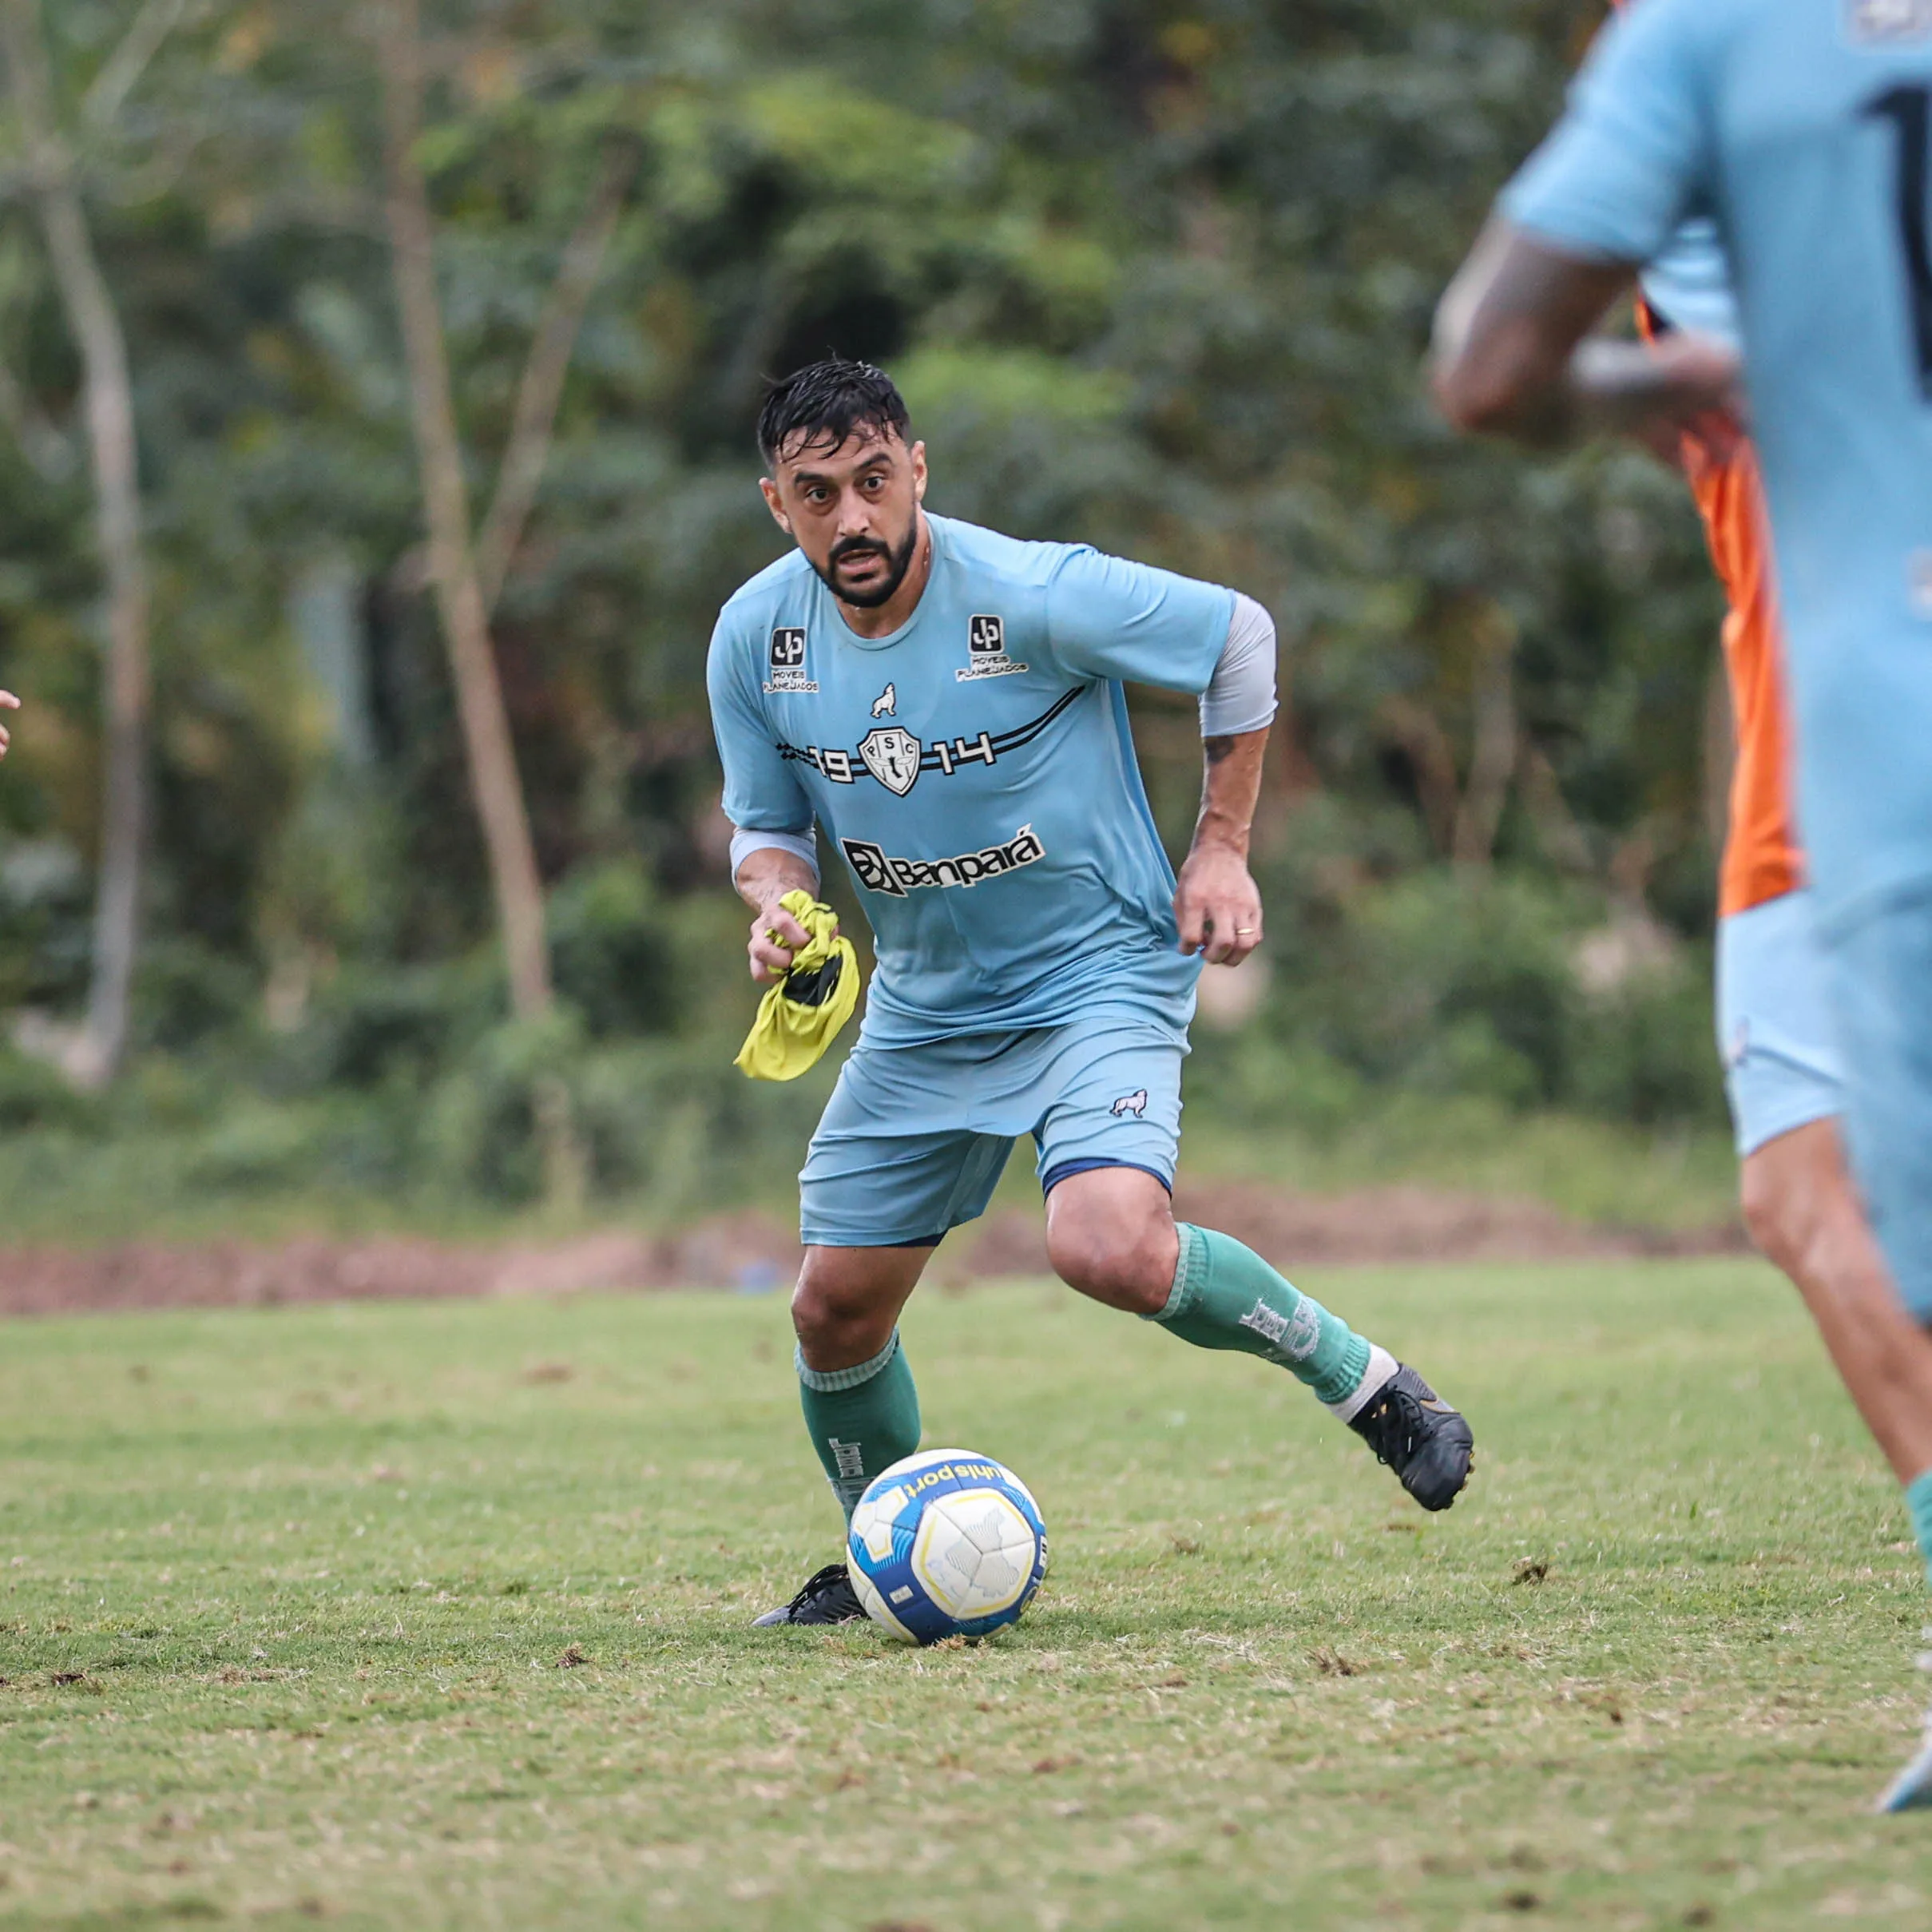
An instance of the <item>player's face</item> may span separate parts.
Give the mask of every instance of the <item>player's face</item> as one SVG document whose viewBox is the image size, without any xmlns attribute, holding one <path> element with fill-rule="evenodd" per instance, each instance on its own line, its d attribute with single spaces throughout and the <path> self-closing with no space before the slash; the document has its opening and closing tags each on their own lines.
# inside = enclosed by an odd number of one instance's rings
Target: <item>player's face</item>
<svg viewBox="0 0 1932 1932">
<path fill-rule="evenodd" d="M 779 454 L 775 477 L 761 479 L 761 489 L 776 519 L 794 538 L 819 577 L 841 601 L 860 609 L 886 605 L 899 589 L 911 563 L 918 534 L 918 507 L 925 493 L 926 474 L 923 442 L 907 446 L 896 435 L 869 430 L 854 434 L 835 449 L 790 444 Z"/>
</svg>

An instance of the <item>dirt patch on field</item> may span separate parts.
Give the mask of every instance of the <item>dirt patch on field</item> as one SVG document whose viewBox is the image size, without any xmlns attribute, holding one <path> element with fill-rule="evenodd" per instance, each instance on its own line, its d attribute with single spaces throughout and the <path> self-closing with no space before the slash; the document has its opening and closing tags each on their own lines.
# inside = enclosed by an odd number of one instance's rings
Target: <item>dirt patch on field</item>
<svg viewBox="0 0 1932 1932">
<path fill-rule="evenodd" d="M 406 1236 L 343 1240 L 309 1236 L 275 1244 L 133 1242 L 89 1250 L 45 1246 L 0 1251 L 0 1315 L 195 1306 L 243 1306 L 374 1298 L 428 1298 L 551 1295 L 586 1290 L 649 1290 L 696 1284 L 755 1291 L 788 1283 L 795 1274 L 800 1252 L 794 1236 L 772 1216 L 751 1213 L 716 1217 L 676 1235 L 660 1237 L 617 1230 L 545 1244 L 460 1244 Z"/>
<path fill-rule="evenodd" d="M 379 1297 L 477 1297 L 706 1287 L 754 1293 L 781 1288 L 794 1279 L 801 1253 L 791 1229 L 772 1216 L 749 1211 L 713 1217 L 676 1234 L 656 1236 L 616 1230 L 545 1244 L 465 1244 L 416 1237 L 301 1238 L 276 1244 L 138 1242 L 96 1248 L 37 1247 L 0 1251 L 0 1315 L 193 1306 L 245 1306 Z M 1282 1268 L 1742 1252 L 1742 1232 L 1733 1225 L 1676 1232 L 1582 1224 L 1541 1204 L 1411 1187 L 1379 1188 L 1330 1196 L 1301 1196 L 1254 1183 L 1183 1184 L 1176 1206 L 1184 1217 L 1231 1232 Z M 1037 1212 L 1006 1208 L 949 1239 L 935 1265 L 935 1279 L 947 1283 L 1047 1271 L 1041 1220 Z"/>
</svg>

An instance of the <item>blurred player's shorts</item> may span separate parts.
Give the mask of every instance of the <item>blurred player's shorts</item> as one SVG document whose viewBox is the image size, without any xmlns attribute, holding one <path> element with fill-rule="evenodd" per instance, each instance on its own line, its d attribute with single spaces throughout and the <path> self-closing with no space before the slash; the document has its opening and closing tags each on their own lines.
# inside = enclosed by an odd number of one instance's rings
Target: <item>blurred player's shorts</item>
<svg viewBox="0 0 1932 1932">
<path fill-rule="evenodd" d="M 917 1045 L 875 1045 L 862 1037 L 847 1059 L 813 1140 L 800 1180 L 801 1239 L 809 1245 L 875 1246 L 926 1244 L 983 1212 L 1017 1137 L 1033 1134 L 1043 1184 L 1089 1168 L 1125 1164 L 1148 1172 L 1171 1188 L 1178 1151 L 1181 1069 L 1193 1003 L 1192 994 L 1176 1002 L 1097 1001 L 1073 1021 L 1055 1027 L 967 1034 Z"/>
<path fill-rule="evenodd" d="M 1806 1124 L 1840 1113 L 1844 1103 L 1835 1014 L 1810 892 L 1799 888 L 1721 919 L 1717 927 L 1716 982 L 1718 1041 L 1740 1157 Z"/>
<path fill-rule="evenodd" d="M 1932 1324 L 1932 882 L 1923 882 L 1866 908 L 1830 934 L 1827 954 L 1832 998 L 1847 1075 L 1844 1109 L 1849 1152 L 1877 1234 L 1903 1300 L 1920 1320 Z"/>
</svg>

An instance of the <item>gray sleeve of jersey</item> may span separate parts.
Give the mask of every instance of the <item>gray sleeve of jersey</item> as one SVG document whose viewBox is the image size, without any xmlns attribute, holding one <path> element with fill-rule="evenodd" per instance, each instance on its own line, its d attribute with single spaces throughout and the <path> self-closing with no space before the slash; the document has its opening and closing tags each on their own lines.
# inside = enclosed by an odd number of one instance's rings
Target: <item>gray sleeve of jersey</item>
<svg viewBox="0 0 1932 1932">
<path fill-rule="evenodd" d="M 734 882 L 742 863 L 752 852 L 762 849 L 777 849 L 803 859 L 818 875 L 819 869 L 815 828 L 809 827 L 802 833 L 740 829 L 735 827 L 730 847 L 730 868 Z"/>
<path fill-rule="evenodd" d="M 1264 728 L 1272 722 L 1278 708 L 1275 677 L 1277 643 L 1275 624 L 1267 611 L 1252 599 L 1236 591 L 1227 640 L 1210 683 L 1199 704 L 1203 737 L 1235 736 Z"/>
</svg>

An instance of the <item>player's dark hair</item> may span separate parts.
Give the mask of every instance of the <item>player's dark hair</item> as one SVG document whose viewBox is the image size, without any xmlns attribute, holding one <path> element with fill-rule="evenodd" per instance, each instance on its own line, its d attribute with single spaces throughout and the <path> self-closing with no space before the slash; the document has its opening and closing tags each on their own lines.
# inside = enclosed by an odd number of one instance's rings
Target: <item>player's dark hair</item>
<svg viewBox="0 0 1932 1932">
<path fill-rule="evenodd" d="M 883 371 L 867 363 L 835 357 L 814 363 L 774 383 L 765 396 L 758 419 L 757 435 L 760 452 L 767 463 L 775 465 L 781 451 L 801 438 L 799 449 L 835 449 L 855 432 L 869 429 L 882 437 L 890 433 L 905 441 L 910 420 L 906 404 L 892 381 Z"/>
</svg>

